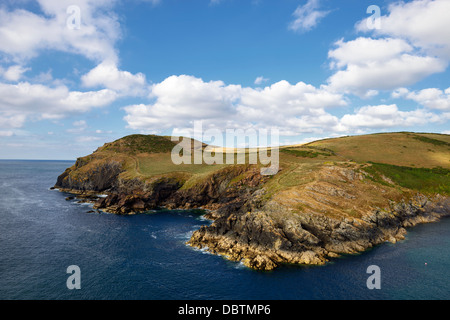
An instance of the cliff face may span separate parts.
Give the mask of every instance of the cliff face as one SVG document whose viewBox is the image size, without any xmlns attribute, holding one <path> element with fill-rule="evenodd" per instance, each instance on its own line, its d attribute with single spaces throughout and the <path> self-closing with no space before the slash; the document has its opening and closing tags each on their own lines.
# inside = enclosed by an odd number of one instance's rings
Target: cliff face
<svg viewBox="0 0 450 320">
<path fill-rule="evenodd" d="M 295 264 L 309 264 L 320 265 L 342 254 L 350 254 L 360 252 L 387 241 L 394 242 L 404 239 L 406 232 L 405 228 L 414 226 L 420 223 L 435 222 L 450 213 L 450 200 L 443 198 L 431 203 L 424 196 L 417 199 L 396 204 L 388 211 L 373 211 L 362 219 L 342 219 L 331 218 L 314 214 L 303 214 L 279 221 L 275 221 L 270 213 L 275 210 L 279 213 L 282 208 L 278 207 L 274 208 L 269 204 L 258 210 L 251 212 L 245 212 L 239 211 L 225 214 L 216 219 L 211 226 L 204 226 L 193 234 L 188 243 L 195 247 L 204 248 L 213 253 L 223 255 L 234 261 L 241 261 L 247 266 L 254 269 L 271 270 L 284 263 Z"/>
<path fill-rule="evenodd" d="M 116 186 L 119 174 L 122 172 L 122 166 L 120 162 L 114 161 L 110 161 L 102 163 L 83 173 L 83 175 L 74 175 L 73 173 L 80 169 L 85 165 L 81 159 L 78 159 L 73 168 L 69 168 L 62 174 L 58 178 L 55 187 L 65 189 L 81 191 L 96 191 L 100 192 L 112 189 Z"/>
</svg>

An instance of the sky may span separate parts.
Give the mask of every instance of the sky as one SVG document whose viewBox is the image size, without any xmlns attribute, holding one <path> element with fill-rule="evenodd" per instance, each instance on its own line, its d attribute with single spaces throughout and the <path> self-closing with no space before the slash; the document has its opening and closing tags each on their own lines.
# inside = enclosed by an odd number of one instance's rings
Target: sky
<svg viewBox="0 0 450 320">
<path fill-rule="evenodd" d="M 296 144 L 324 138 L 384 132 L 412 131 L 450 134 L 450 0 L 379 1 L 373 0 L 31 0 L 2 0 L 0 4 L 0 159 L 51 159 L 72 160 L 91 153 L 103 144 L 130 134 L 174 135 L 191 131 L 196 121 L 201 121 L 204 129 L 229 130 L 278 130 L 281 144 Z"/>
</svg>

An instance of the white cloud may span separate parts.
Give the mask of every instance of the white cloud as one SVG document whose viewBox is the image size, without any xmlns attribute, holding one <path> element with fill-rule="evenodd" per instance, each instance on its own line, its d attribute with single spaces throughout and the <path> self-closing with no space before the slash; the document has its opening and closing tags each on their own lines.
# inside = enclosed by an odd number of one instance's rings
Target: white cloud
<svg viewBox="0 0 450 320">
<path fill-rule="evenodd" d="M 308 116 L 318 117 L 322 116 L 324 108 L 330 108 L 338 106 L 343 106 L 346 104 L 341 95 L 329 92 L 327 87 L 317 88 L 302 82 L 292 85 L 286 81 L 281 81 L 263 89 L 243 88 L 240 103 L 238 109 L 241 115 L 247 117 L 249 122 L 257 120 L 269 123 L 276 123 L 276 119 L 280 119 L 276 125 L 283 126 L 286 118 Z"/>
<path fill-rule="evenodd" d="M 400 111 L 395 103 L 390 105 L 365 106 L 357 110 L 355 114 L 347 114 L 342 117 L 339 124 L 336 128 L 339 131 L 343 131 L 350 132 L 359 129 L 382 129 L 396 127 L 409 127 L 431 123 L 436 123 L 442 121 L 440 116 L 425 110 L 420 109 L 409 111 Z"/>
<path fill-rule="evenodd" d="M 14 66 L 10 66 L 7 70 L 4 70 L 0 69 L 0 73 L 2 73 L 2 77 L 6 80 L 14 82 L 16 82 L 22 78 L 23 73 L 27 72 L 28 71 L 32 69 L 28 68 L 25 68 L 20 65 L 12 65 Z"/>
<path fill-rule="evenodd" d="M 423 89 L 419 91 L 415 92 L 411 92 L 405 88 L 401 88 L 395 92 L 391 95 L 395 98 L 403 98 L 407 99 L 412 100 L 429 109 L 433 109 L 443 111 L 450 111 L 450 87 L 444 91 L 436 88 L 431 88 Z"/>
<path fill-rule="evenodd" d="M 23 126 L 26 120 L 26 115 L 19 112 L 20 113 L 15 113 L 14 110 L 6 110 L 4 111 L 0 111 L 0 128 L 4 129 L 7 128 L 19 128 Z"/>
<path fill-rule="evenodd" d="M 102 86 L 127 95 L 139 95 L 145 93 L 146 79 L 145 75 L 141 73 L 138 73 L 134 75 L 127 71 L 122 71 L 118 69 L 115 63 L 108 61 L 104 61 L 86 74 L 82 76 L 81 80 L 84 86 L 89 87 L 95 87 Z"/>
<path fill-rule="evenodd" d="M 117 68 L 118 58 L 115 45 L 121 34 L 117 16 L 112 10 L 119 0 L 79 0 L 74 3 L 72 0 L 36 0 L 42 13 L 37 13 L 22 9 L 11 9 L 9 5 L 0 6 L 0 52 L 3 58 L 3 63 L 16 63 L 8 68 L 0 68 L 0 77 L 15 84 L 0 83 L 0 122 L 10 120 L 10 127 L 22 127 L 27 120 L 56 119 L 89 111 L 95 108 L 107 106 L 121 96 L 132 95 L 145 95 L 148 91 L 145 76 L 141 73 L 134 74 Z M 81 55 L 99 64 L 81 78 L 81 84 L 93 91 L 70 91 L 62 80 L 54 80 L 50 71 L 27 79 L 35 83 L 25 82 L 16 83 L 23 79 L 23 74 L 30 69 L 25 66 L 32 59 L 48 49 Z M 74 29 L 68 27 L 68 20 L 72 13 L 66 9 L 74 5 L 80 9 L 80 28 Z"/>
<path fill-rule="evenodd" d="M 180 131 L 192 127 L 192 122 L 196 120 L 204 120 L 206 126 L 212 126 L 220 130 L 239 128 L 245 129 L 252 128 L 278 128 L 286 135 L 297 134 L 301 132 L 322 132 L 326 126 L 336 125 L 338 119 L 326 112 L 325 108 L 342 106 L 346 104 L 341 95 L 328 92 L 327 87 L 317 88 L 302 82 L 292 85 L 286 81 L 281 81 L 263 89 L 243 88 L 237 85 L 226 85 L 220 81 L 205 82 L 201 79 L 190 76 L 172 76 L 153 86 L 152 91 L 153 104 L 132 105 L 125 108 L 127 114 L 125 118 L 130 128 L 150 132 L 159 132 L 174 127 Z"/>
<path fill-rule="evenodd" d="M 388 6 L 389 14 L 380 18 L 381 29 L 368 30 L 367 26 L 366 19 L 358 23 L 356 27 L 358 31 L 367 31 L 374 32 L 379 35 L 385 35 L 398 38 L 406 39 L 416 47 L 422 48 L 430 55 L 437 55 L 442 58 L 446 59 L 450 59 L 450 21 L 449 17 L 450 7 L 450 1 L 446 0 L 415 0 L 408 2 L 398 1 Z"/>
<path fill-rule="evenodd" d="M 134 74 L 117 68 L 118 57 L 115 45 L 121 34 L 117 16 L 112 10 L 119 0 L 79 0 L 74 3 L 72 0 L 36 0 L 42 13 L 37 13 L 22 9 L 10 9 L 9 5 L 0 6 L 0 51 L 3 55 L 3 62 L 16 62 L 6 70 L 0 67 L 0 77 L 15 84 L 0 83 L 0 119 L 11 119 L 14 127 L 22 127 L 27 120 L 56 119 L 89 111 L 95 108 L 107 106 L 121 96 L 130 95 L 144 95 L 148 92 L 145 76 L 141 73 Z M 17 83 L 30 68 L 25 67 L 30 60 L 48 49 L 81 55 L 99 64 L 81 78 L 81 84 L 93 91 L 70 91 L 62 80 L 54 80 L 50 70 L 28 80 L 36 83 L 24 82 Z M 80 28 L 74 29 L 68 27 L 68 20 L 72 13 L 66 9 L 74 5 L 80 9 Z M 158 1 L 151 1 L 154 5 Z"/>
<path fill-rule="evenodd" d="M 413 48 L 404 40 L 387 38 L 388 39 L 373 39 L 360 37 L 354 40 L 346 42 L 341 40 L 336 43 L 337 48 L 329 51 L 329 56 L 332 60 L 331 66 L 340 69 L 328 79 L 330 87 L 340 92 L 352 93 L 362 96 L 373 96 L 374 90 L 393 90 L 400 87 L 411 85 L 419 81 L 432 74 L 444 71 L 448 65 L 446 61 L 434 57 L 417 55 L 413 52 Z"/>
<path fill-rule="evenodd" d="M 95 108 L 107 106 L 117 98 L 117 94 L 113 91 L 106 89 L 86 92 L 70 91 L 66 86 L 60 86 L 53 88 L 38 84 L 31 84 L 27 82 L 23 82 L 16 84 L 8 84 L 0 83 L 0 119 L 8 119 L 16 127 L 21 127 L 28 118 L 38 119 L 57 119 L 80 113 L 87 112 Z"/>
<path fill-rule="evenodd" d="M 114 45 L 120 36 L 120 31 L 116 16 L 109 10 L 116 1 L 102 0 L 81 0 L 76 2 L 81 14 L 81 26 L 79 30 L 73 30 L 67 27 L 67 8 L 75 3 L 71 0 L 37 0 L 45 16 L 21 9 L 10 11 L 4 7 L 0 7 L 0 51 L 6 54 L 17 62 L 25 61 L 38 55 L 42 50 L 49 49 L 79 54 L 96 61 L 110 60 L 117 61 L 117 56 Z"/>
<path fill-rule="evenodd" d="M 190 120 L 199 119 L 220 119 L 229 114 L 234 114 L 234 103 L 239 96 L 240 86 L 231 85 L 227 87 L 222 81 L 215 81 L 205 82 L 201 79 L 190 76 L 183 75 L 169 77 L 162 82 L 152 86 L 151 97 L 157 101 L 152 105 L 139 105 L 129 106 L 125 108 L 127 115 L 125 119 L 130 127 L 134 129 L 148 130 L 158 130 L 167 129 L 171 127 L 182 127 L 187 126 Z"/>
<path fill-rule="evenodd" d="M 381 61 L 385 61 L 393 59 L 404 53 L 413 51 L 413 47 L 403 40 L 399 39 L 385 38 L 387 39 L 376 39 L 360 37 L 354 40 L 346 42 L 341 39 L 334 44 L 337 48 L 328 52 L 328 57 L 333 60 L 332 64 L 332 68 L 341 68 L 350 65 L 358 65 L 363 66 L 371 63 L 375 63 Z"/>
<path fill-rule="evenodd" d="M 327 80 L 331 87 L 338 91 L 356 94 L 360 96 L 368 96 L 368 93 L 380 90 L 393 90 L 414 84 L 433 74 L 446 71 L 450 60 L 450 20 L 447 15 L 450 10 L 450 0 L 414 0 L 409 2 L 398 1 L 388 6 L 388 14 L 380 18 L 380 28 L 370 29 L 367 23 L 372 17 L 362 20 L 356 24 L 356 31 L 372 33 L 376 38 L 367 38 L 361 37 L 345 43 L 342 39 L 334 44 L 338 47 L 329 51 L 330 67 L 338 70 Z"/>
<path fill-rule="evenodd" d="M 294 31 L 303 32 L 309 31 L 315 27 L 316 27 L 320 20 L 330 13 L 327 11 L 319 10 L 320 5 L 318 0 L 308 0 L 306 4 L 302 6 L 298 6 L 296 10 L 294 11 L 293 15 L 296 19 L 289 24 L 289 29 Z"/>
<path fill-rule="evenodd" d="M 260 85 L 265 82 L 269 81 L 269 79 L 267 78 L 262 77 L 264 76 L 260 76 L 256 78 L 254 82 L 254 84 L 259 85 Z"/>
</svg>

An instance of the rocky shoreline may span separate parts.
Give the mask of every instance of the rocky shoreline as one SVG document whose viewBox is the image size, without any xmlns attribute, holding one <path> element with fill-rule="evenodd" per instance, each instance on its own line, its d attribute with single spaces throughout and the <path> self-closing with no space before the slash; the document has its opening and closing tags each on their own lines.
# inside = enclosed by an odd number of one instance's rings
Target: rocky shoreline
<svg viewBox="0 0 450 320">
<path fill-rule="evenodd" d="M 275 223 L 267 213 L 274 209 L 268 205 L 255 212 L 237 212 L 222 216 L 214 221 L 210 226 L 204 226 L 194 233 L 188 243 L 192 246 L 199 248 L 206 248 L 209 252 L 225 256 L 230 260 L 241 261 L 249 268 L 263 270 L 271 270 L 282 264 L 296 264 L 323 265 L 332 258 L 336 258 L 343 254 L 352 254 L 361 252 L 387 241 L 394 243 L 405 238 L 407 228 L 423 223 L 435 222 L 442 218 L 450 215 L 450 202 L 448 198 L 443 198 L 432 202 L 423 196 L 417 196 L 414 200 L 393 204 L 389 210 L 383 211 L 375 211 L 367 215 L 362 219 L 350 219 L 338 220 L 313 214 L 305 214 L 299 219 L 286 220 L 282 223 Z"/>
<path fill-rule="evenodd" d="M 422 195 L 416 195 L 407 201 L 391 202 L 388 208 L 371 210 L 360 217 L 335 217 L 308 211 L 299 213 L 293 212 L 291 208 L 268 197 L 263 187 L 269 177 L 260 175 L 260 170 L 251 166 L 235 166 L 218 171 L 207 179 L 192 187 L 186 188 L 178 181 L 169 177 L 161 178 L 148 184 L 139 180 L 127 181 L 120 181 L 116 166 L 112 165 L 114 173 L 105 175 L 109 181 L 98 180 L 97 187 L 92 188 L 92 179 L 85 185 L 78 183 L 73 185 L 67 182 L 68 171 L 61 176 L 54 188 L 74 194 L 77 198 L 94 203 L 94 209 L 116 214 L 135 214 L 163 207 L 169 209 L 208 209 L 207 218 L 213 220 L 211 225 L 202 227 L 194 232 L 187 244 L 225 257 L 234 261 L 240 261 L 249 268 L 260 270 L 272 270 L 282 264 L 298 264 L 321 265 L 343 254 L 351 254 L 363 251 L 387 241 L 394 242 L 404 239 L 406 228 L 422 223 L 435 222 L 441 218 L 450 215 L 450 198 L 437 196 L 431 199 Z M 347 192 L 337 192 L 335 188 L 327 191 L 337 198 L 353 199 Z M 345 175 L 349 181 L 362 180 L 352 171 L 346 170 Z M 314 185 L 311 190 L 323 190 Z M 97 197 L 99 193 L 107 194 L 105 197 Z"/>
</svg>

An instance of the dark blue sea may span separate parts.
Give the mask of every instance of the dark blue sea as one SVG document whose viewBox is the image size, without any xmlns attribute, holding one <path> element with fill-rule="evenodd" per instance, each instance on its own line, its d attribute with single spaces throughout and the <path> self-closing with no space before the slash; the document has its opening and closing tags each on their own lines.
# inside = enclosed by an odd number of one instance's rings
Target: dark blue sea
<svg viewBox="0 0 450 320">
<path fill-rule="evenodd" d="M 110 299 L 218 300 L 369 299 L 450 299 L 450 219 L 444 219 L 438 223 L 422 225 L 409 230 L 406 240 L 395 244 L 383 244 L 365 253 L 342 257 L 324 266 L 316 267 L 286 266 L 270 272 L 252 271 L 237 263 L 185 246 L 192 232 L 208 222 L 199 211 L 162 211 L 132 216 L 120 216 L 101 213 L 88 213 L 91 209 L 90 205 L 64 200 L 68 195 L 49 188 L 55 184 L 57 176 L 73 163 L 62 161 L 0 161 L 0 299 L 51 299 Z M 369 276 L 366 269 L 372 265 L 380 266 L 381 289 L 368 289 L 366 283 Z M 67 268 L 73 265 L 79 266 L 81 289 L 69 290 L 66 284 L 68 277 Z"/>
</svg>

